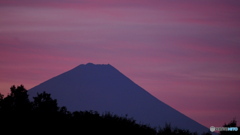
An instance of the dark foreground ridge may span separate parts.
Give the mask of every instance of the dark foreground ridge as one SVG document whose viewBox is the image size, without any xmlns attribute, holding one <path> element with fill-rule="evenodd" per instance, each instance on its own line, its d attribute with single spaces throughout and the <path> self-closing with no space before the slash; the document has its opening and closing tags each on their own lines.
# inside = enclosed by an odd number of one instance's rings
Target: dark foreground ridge
<svg viewBox="0 0 240 135">
<path fill-rule="evenodd" d="M 192 133 L 187 130 L 177 129 L 179 128 L 172 129 L 170 125 L 166 125 L 166 127 L 158 129 L 155 129 L 143 124 L 137 124 L 134 119 L 126 117 L 122 117 L 109 113 L 100 114 L 95 111 L 79 111 L 69 112 L 66 107 L 59 107 L 56 99 L 52 99 L 50 94 L 45 92 L 39 93 L 35 96 L 33 101 L 30 101 L 28 97 L 27 91 L 22 85 L 17 87 L 13 86 L 11 88 L 11 93 L 5 97 L 0 94 L 0 112 L 1 128 L 11 133 L 15 132 L 19 134 L 24 133 L 30 133 L 31 130 L 33 134 L 34 133 L 42 133 L 46 134 L 51 133 L 57 134 L 61 133 L 76 134 L 108 134 L 121 135 L 125 134 L 148 135 L 197 135 L 197 133 Z M 205 133 L 205 135 L 209 135 L 212 133 Z"/>
</svg>

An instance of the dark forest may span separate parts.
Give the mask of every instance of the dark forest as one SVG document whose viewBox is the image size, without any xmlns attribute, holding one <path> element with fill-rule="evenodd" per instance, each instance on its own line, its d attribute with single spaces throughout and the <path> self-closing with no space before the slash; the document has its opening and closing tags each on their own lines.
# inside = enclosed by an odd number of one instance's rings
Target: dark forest
<svg viewBox="0 0 240 135">
<path fill-rule="evenodd" d="M 22 84 L 21 86 L 12 86 L 10 89 L 10 93 L 5 98 L 4 95 L 0 94 L 0 118 L 1 122 L 0 127 L 6 131 L 10 133 L 47 133 L 51 133 L 55 134 L 57 133 L 80 134 L 126 134 L 149 135 L 199 135 L 195 132 L 193 133 L 187 130 L 175 128 L 171 128 L 171 124 L 168 124 L 164 127 L 159 127 L 158 129 L 150 127 L 149 125 L 139 124 L 132 118 L 128 118 L 127 116 L 118 116 L 108 112 L 101 114 L 95 111 L 76 111 L 72 112 L 68 111 L 66 107 L 59 107 L 56 99 L 52 99 L 51 94 L 45 92 L 39 93 L 31 100 L 29 99 L 27 91 Z M 222 132 L 221 134 L 225 135 L 231 133 L 229 132 Z M 235 127 L 237 121 L 231 121 L 233 125 L 235 123 Z M 204 133 L 201 135 L 209 135 L 212 133 Z M 239 134 L 239 132 L 231 132 L 233 134 Z M 225 124 L 226 127 L 230 125 Z"/>
</svg>

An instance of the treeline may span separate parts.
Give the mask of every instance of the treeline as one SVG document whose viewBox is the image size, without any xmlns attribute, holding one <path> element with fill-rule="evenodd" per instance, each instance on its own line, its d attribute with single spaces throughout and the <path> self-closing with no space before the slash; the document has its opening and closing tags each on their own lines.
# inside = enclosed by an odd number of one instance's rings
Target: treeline
<svg viewBox="0 0 240 135">
<path fill-rule="evenodd" d="M 59 107 L 56 99 L 52 99 L 50 94 L 45 92 L 39 93 L 30 101 L 26 90 L 23 85 L 17 87 L 13 86 L 10 89 L 10 93 L 5 97 L 0 93 L 0 128 L 3 131 L 7 131 L 7 133 L 27 133 L 38 134 L 42 133 L 47 134 L 53 133 L 54 134 L 64 133 L 73 134 L 124 134 L 151 135 L 197 135 L 197 133 L 192 133 L 187 130 L 178 129 L 176 128 L 173 130 L 170 125 L 166 125 L 166 127 L 158 129 L 151 128 L 150 126 L 142 124 L 138 124 L 134 119 L 126 117 L 121 117 L 110 113 L 100 114 L 95 111 L 81 111 L 69 112 L 66 107 Z M 206 135 L 211 133 L 205 133 Z"/>
</svg>

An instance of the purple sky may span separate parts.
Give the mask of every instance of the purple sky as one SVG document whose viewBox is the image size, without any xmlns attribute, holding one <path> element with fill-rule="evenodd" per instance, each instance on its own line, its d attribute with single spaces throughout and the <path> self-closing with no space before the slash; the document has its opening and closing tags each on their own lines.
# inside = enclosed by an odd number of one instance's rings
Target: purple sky
<svg viewBox="0 0 240 135">
<path fill-rule="evenodd" d="M 240 7 L 240 2 L 236 0 L 205 0 L 197 1 L 187 0 L 183 1 L 163 0 L 123 0 L 119 1 L 115 0 L 41 0 L 37 1 L 27 0 L 0 0 L 0 92 L 5 95 L 9 92 L 10 86 L 24 84 L 27 90 L 44 81 L 71 69 L 80 64 L 84 64 L 89 62 L 101 64 L 111 64 L 120 71 L 146 90 L 159 99 L 193 119 L 206 126 L 221 126 L 235 117 L 240 124 Z"/>
</svg>

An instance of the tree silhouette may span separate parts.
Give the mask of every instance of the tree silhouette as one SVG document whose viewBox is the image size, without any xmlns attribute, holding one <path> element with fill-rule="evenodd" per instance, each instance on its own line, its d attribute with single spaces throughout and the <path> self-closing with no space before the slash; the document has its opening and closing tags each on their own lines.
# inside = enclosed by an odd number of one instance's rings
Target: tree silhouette
<svg viewBox="0 0 240 135">
<path fill-rule="evenodd" d="M 56 99 L 52 99 L 50 94 L 49 94 L 44 91 L 43 93 L 37 94 L 37 96 L 32 98 L 34 99 L 33 103 L 33 110 L 38 112 L 47 113 L 53 113 L 58 112 L 59 107 L 57 105 L 57 101 Z"/>
<path fill-rule="evenodd" d="M 197 133 L 192 133 L 187 130 L 179 129 L 177 128 L 173 129 L 170 124 L 166 124 L 166 126 L 157 131 L 153 128 L 147 125 L 142 124 L 138 124 L 133 118 L 123 117 L 118 116 L 111 113 L 100 114 L 96 111 L 81 111 L 69 112 L 66 107 L 59 107 L 56 99 L 52 99 L 51 94 L 45 92 L 39 93 L 34 97 L 32 101 L 29 100 L 27 92 L 23 85 L 17 87 L 13 86 L 10 89 L 10 94 L 5 97 L 0 93 L 0 128 L 5 129 L 10 128 L 11 134 L 13 131 L 17 131 L 18 134 L 23 133 L 29 133 L 29 130 L 26 130 L 26 127 L 34 131 L 39 134 L 53 133 L 56 134 L 68 133 L 69 134 L 104 134 L 108 135 L 112 134 L 117 135 L 127 134 L 150 135 L 197 135 Z M 208 135 L 209 133 L 203 134 Z M 15 130 L 17 128 L 20 130 Z"/>
<path fill-rule="evenodd" d="M 23 113 L 27 113 L 31 111 L 31 104 L 28 98 L 27 90 L 25 89 L 23 85 L 18 86 L 17 89 L 14 85 L 10 88 L 11 92 L 7 97 L 3 98 L 3 95 L 0 96 L 0 100 L 1 102 L 0 107 L 2 112 L 9 113 L 18 113 L 16 114 Z"/>
<path fill-rule="evenodd" d="M 238 131 L 220 131 L 220 135 L 240 135 L 240 127 L 238 127 Z M 234 119 L 227 124 L 226 123 L 222 126 L 225 127 L 237 127 L 237 121 Z"/>
<path fill-rule="evenodd" d="M 28 98 L 27 91 L 24 87 L 23 85 L 16 87 L 13 85 L 10 89 L 10 94 L 5 97 L 1 95 L 0 104 L 0 122 L 1 120 L 0 126 L 1 128 L 6 130 L 10 128 L 8 127 L 11 127 L 10 131 L 13 132 L 13 128 L 15 128 L 24 129 L 25 125 L 23 122 L 27 122 L 31 113 L 31 109 L 32 109 L 31 103 Z"/>
<path fill-rule="evenodd" d="M 17 88 L 14 86 L 13 86 L 9 89 L 11 89 L 11 92 L 10 97 L 11 97 L 13 101 L 13 105 L 16 110 L 15 111 L 20 113 L 21 112 L 25 113 L 30 111 L 31 110 L 31 106 L 30 102 L 28 98 L 27 90 L 25 89 L 23 85 L 18 86 Z"/>
<path fill-rule="evenodd" d="M 0 93 L 0 102 L 4 99 L 4 95 Z"/>
</svg>

